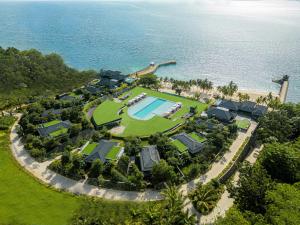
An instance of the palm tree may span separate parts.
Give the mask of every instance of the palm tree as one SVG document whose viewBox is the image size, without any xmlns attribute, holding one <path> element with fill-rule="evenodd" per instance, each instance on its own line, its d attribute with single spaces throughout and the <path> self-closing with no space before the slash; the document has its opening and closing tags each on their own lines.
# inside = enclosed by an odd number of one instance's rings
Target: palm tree
<svg viewBox="0 0 300 225">
<path fill-rule="evenodd" d="M 238 91 L 238 87 L 237 84 L 236 84 L 232 81 L 231 80 L 227 87 L 228 91 L 228 94 L 231 98 L 234 94 L 234 93 Z"/>
<path fill-rule="evenodd" d="M 197 188 L 191 195 L 191 199 L 198 211 L 203 214 L 207 214 L 213 209 L 219 198 L 219 190 L 215 188 L 211 185 L 204 185 L 200 184 Z"/>
<path fill-rule="evenodd" d="M 264 97 L 260 96 L 256 99 L 256 103 L 259 105 L 263 103 L 263 98 Z"/>
</svg>

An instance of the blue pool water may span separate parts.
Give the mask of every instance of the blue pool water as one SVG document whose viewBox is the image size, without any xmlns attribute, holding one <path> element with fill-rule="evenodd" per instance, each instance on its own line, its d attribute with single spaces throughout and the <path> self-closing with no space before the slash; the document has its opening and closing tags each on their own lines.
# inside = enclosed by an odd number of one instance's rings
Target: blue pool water
<svg viewBox="0 0 300 225">
<path fill-rule="evenodd" d="M 163 99 L 152 97 L 147 97 L 135 105 L 131 106 L 128 111 L 129 115 L 134 118 L 136 119 L 143 120 L 148 120 L 152 118 L 156 115 L 161 116 L 171 108 L 175 103 Z"/>
</svg>

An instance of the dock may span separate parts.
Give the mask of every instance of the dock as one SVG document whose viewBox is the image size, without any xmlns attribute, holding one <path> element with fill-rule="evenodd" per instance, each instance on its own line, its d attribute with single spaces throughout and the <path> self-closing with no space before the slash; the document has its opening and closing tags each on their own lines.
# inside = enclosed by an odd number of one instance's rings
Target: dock
<svg viewBox="0 0 300 225">
<path fill-rule="evenodd" d="M 128 75 L 131 77 L 136 78 L 137 78 L 141 76 L 142 76 L 155 73 L 160 67 L 171 65 L 176 65 L 176 61 L 175 60 L 171 60 L 163 63 L 157 64 L 152 63 L 147 67 L 134 73 Z"/>
<path fill-rule="evenodd" d="M 281 85 L 279 93 L 279 99 L 281 103 L 285 103 L 287 96 L 289 84 L 289 77 L 288 75 L 284 75 L 281 79 L 277 79 L 277 80 L 274 79 L 272 80 L 273 82 Z"/>
</svg>

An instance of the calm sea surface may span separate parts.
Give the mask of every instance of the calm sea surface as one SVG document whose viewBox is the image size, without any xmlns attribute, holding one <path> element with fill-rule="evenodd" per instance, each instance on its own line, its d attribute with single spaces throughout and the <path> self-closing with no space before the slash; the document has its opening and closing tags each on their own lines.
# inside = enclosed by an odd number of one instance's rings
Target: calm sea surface
<svg viewBox="0 0 300 225">
<path fill-rule="evenodd" d="M 295 102 L 300 100 L 300 1 L 256 1 L 252 2 L 242 1 L 220 1 L 196 2 L 187 0 L 185 4 L 180 3 L 114 2 L 85 2 L 80 3 L 54 2 L 0 3 L 0 46 L 4 47 L 13 46 L 21 49 L 36 48 L 45 53 L 56 52 L 62 55 L 68 64 L 79 69 L 109 69 L 120 70 L 125 73 L 133 72 L 146 66 L 152 61 L 159 62 L 173 59 L 177 60 L 178 65 L 163 68 L 158 71 L 158 75 L 184 79 L 208 78 L 216 84 L 224 84 L 232 80 L 242 88 L 266 91 L 278 91 L 279 87 L 271 82 L 272 78 L 287 74 L 291 76 L 291 80 L 288 99 Z"/>
</svg>

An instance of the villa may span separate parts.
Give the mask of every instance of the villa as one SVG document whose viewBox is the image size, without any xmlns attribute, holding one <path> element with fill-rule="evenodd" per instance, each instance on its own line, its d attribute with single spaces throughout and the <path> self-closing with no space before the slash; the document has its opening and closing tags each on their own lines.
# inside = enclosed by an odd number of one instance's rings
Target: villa
<svg viewBox="0 0 300 225">
<path fill-rule="evenodd" d="M 189 153 L 194 154 L 198 153 L 204 148 L 205 144 L 194 138 L 192 136 L 185 133 L 181 133 L 172 137 L 174 145 L 176 146 L 181 153 L 185 152 L 183 148 L 181 146 L 180 148 L 180 143 L 185 146 Z M 181 142 L 179 143 L 178 143 L 178 141 Z"/>
<path fill-rule="evenodd" d="M 152 170 L 153 166 L 159 162 L 160 158 L 159 153 L 156 146 L 152 145 L 153 146 L 148 146 L 143 148 L 140 154 L 140 161 L 141 171 L 145 172 L 149 172 Z"/>
<path fill-rule="evenodd" d="M 98 143 L 87 143 L 82 149 L 82 154 L 86 156 L 85 161 L 90 163 L 99 158 L 101 162 L 104 163 L 108 161 L 113 161 L 117 160 L 122 156 L 124 152 L 124 148 L 119 146 L 119 143 L 117 142 L 106 140 L 102 140 Z"/>
<path fill-rule="evenodd" d="M 72 126 L 71 122 L 67 120 L 67 121 L 54 120 L 49 122 L 39 125 L 37 129 L 37 130 L 40 136 L 45 137 L 57 137 L 63 135 L 67 133 L 69 128 Z"/>
<path fill-rule="evenodd" d="M 124 83 L 127 77 L 127 76 L 121 74 L 121 72 L 117 71 L 105 70 L 107 71 L 101 70 L 99 75 L 100 77 L 100 83 L 99 81 L 98 85 L 101 86 L 111 89 L 115 89 L 120 86 L 121 83 Z"/>
<path fill-rule="evenodd" d="M 215 118 L 223 122 L 228 123 L 232 122 L 235 118 L 237 114 L 233 112 L 232 113 L 229 109 L 221 107 L 210 107 L 207 111 L 207 116 L 210 118 Z"/>
</svg>

